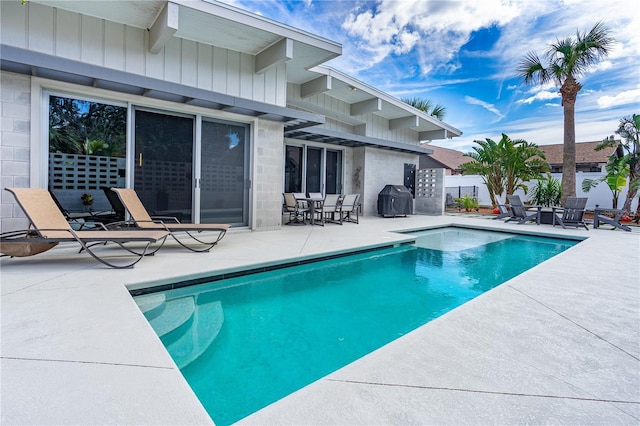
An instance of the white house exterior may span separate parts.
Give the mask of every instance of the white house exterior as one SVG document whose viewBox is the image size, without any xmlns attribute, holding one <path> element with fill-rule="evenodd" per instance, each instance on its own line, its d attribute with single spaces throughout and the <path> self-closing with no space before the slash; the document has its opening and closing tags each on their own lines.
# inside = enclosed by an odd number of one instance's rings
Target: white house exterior
<svg viewBox="0 0 640 426">
<path fill-rule="evenodd" d="M 68 207 L 81 207 L 79 194 L 91 193 L 100 205 L 102 187 L 123 186 L 135 188 L 149 210 L 177 212 L 194 222 L 223 222 L 256 230 L 280 228 L 282 193 L 292 185 L 305 192 L 361 193 L 365 214 L 374 214 L 377 194 L 385 184 L 402 184 L 406 171 L 417 165 L 419 155 L 430 152 L 421 146 L 422 141 L 460 136 L 461 132 L 363 83 L 322 65 L 342 52 L 339 44 L 214 1 L 119 1 L 110 2 L 29 0 L 26 4 L 10 0 L 1 2 L 0 56 L 2 187 L 41 187 L 51 189 Z M 90 118 L 89 113 L 104 114 L 90 123 L 113 123 L 115 115 L 121 119 L 119 154 L 114 154 L 116 143 L 110 138 L 83 140 L 86 152 L 70 154 L 49 145 L 59 108 L 73 108 Z M 24 228 L 27 220 L 9 193 L 2 191 L 2 231 Z"/>
</svg>

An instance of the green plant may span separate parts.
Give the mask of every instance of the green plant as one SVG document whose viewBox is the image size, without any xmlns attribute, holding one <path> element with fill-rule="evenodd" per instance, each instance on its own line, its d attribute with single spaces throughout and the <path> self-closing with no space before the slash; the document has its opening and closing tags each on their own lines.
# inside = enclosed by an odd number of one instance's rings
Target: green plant
<svg viewBox="0 0 640 426">
<path fill-rule="evenodd" d="M 492 206 L 496 207 L 499 203 L 497 198 L 506 191 L 506 195 L 512 195 L 516 189 L 523 189 L 526 195 L 528 189 L 524 182 L 541 177 L 541 173 L 548 172 L 549 166 L 544 159 L 544 153 L 534 144 L 521 139 L 513 140 L 503 133 L 500 141 L 496 142 L 488 138 L 484 141 L 480 140 L 473 141 L 479 146 L 472 148 L 476 152 L 463 154 L 474 160 L 461 165 L 464 174 L 476 174 L 481 176 L 487 187 Z"/>
<path fill-rule="evenodd" d="M 601 22 L 597 22 L 589 32 L 577 32 L 576 37 L 559 38 L 548 46 L 542 61 L 535 52 L 528 52 L 518 65 L 517 72 L 525 85 L 538 84 L 543 87 L 552 82 L 559 86 L 564 118 L 564 147 L 562 189 L 562 203 L 569 196 L 575 196 L 576 182 L 575 114 L 575 105 L 579 92 L 584 86 L 577 80 L 583 75 L 594 65 L 607 56 L 612 49 L 615 41 L 610 35 L 610 30 Z"/>
<path fill-rule="evenodd" d="M 544 178 L 539 179 L 531 194 L 531 200 L 533 204 L 549 207 L 552 206 L 556 206 L 560 204 L 561 194 L 561 182 L 558 180 L 551 177 Z"/>
<path fill-rule="evenodd" d="M 464 208 L 466 212 L 471 212 L 469 211 L 474 210 L 478 211 L 479 207 L 479 203 L 477 199 L 475 197 L 471 197 L 469 194 L 465 194 L 463 198 L 456 198 L 455 200 L 461 208 Z"/>
<path fill-rule="evenodd" d="M 617 207 L 619 194 L 627 184 L 627 178 L 630 170 L 627 156 L 620 157 L 614 152 L 609 158 L 609 162 L 605 167 L 607 174 L 601 178 L 595 179 L 584 179 L 582 183 L 582 188 L 584 192 L 588 192 L 594 187 L 602 182 L 606 182 L 608 187 L 612 192 L 612 206 L 615 210 Z"/>
</svg>

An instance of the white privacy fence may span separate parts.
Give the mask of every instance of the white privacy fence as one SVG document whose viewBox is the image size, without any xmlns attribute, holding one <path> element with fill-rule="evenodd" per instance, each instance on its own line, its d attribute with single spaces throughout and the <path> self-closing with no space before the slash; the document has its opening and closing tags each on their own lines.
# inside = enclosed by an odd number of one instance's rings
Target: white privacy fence
<svg viewBox="0 0 640 426">
<path fill-rule="evenodd" d="M 576 196 L 581 197 L 588 197 L 587 208 L 591 209 L 595 208 L 596 204 L 601 207 L 608 208 L 612 207 L 612 192 L 604 182 L 593 188 L 586 194 L 582 189 L 582 181 L 587 178 L 592 179 L 602 178 L 606 173 L 602 172 L 577 172 L 576 177 Z M 478 186 L 478 198 L 480 205 L 488 206 L 491 205 L 488 191 L 480 176 L 476 175 L 447 175 L 445 178 L 445 186 L 447 189 L 460 187 Z M 622 208 L 627 192 L 627 187 L 619 194 L 618 203 L 618 208 Z M 525 195 L 521 189 L 515 192 L 524 200 L 531 199 L 530 195 Z M 531 194 L 536 184 L 536 180 L 526 184 L 529 188 L 528 194 Z M 551 176 L 557 180 L 561 180 L 563 174 L 557 173 L 552 173 Z M 633 212 L 636 209 L 638 204 L 638 198 L 636 197 L 633 202 L 631 208 Z M 499 198 L 503 203 L 506 197 L 504 193 Z M 457 195 L 453 194 L 454 198 Z"/>
</svg>

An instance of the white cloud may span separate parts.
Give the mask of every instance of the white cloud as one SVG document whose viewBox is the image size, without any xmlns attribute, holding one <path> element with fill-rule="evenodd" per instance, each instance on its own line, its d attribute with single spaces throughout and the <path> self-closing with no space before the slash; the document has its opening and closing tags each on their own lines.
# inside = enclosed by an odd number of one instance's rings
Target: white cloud
<svg viewBox="0 0 640 426">
<path fill-rule="evenodd" d="M 617 106 L 631 104 L 636 104 L 635 107 L 638 108 L 638 104 L 640 104 L 640 89 L 635 89 L 622 92 L 613 96 L 606 95 L 599 97 L 597 103 L 599 108 L 609 108 L 613 106 Z"/>
<path fill-rule="evenodd" d="M 369 67 L 384 60 L 389 55 L 406 53 L 417 48 L 422 74 L 437 68 L 454 70 L 458 67 L 453 61 L 458 51 L 469 39 L 470 34 L 474 31 L 496 24 L 500 25 L 510 21 L 520 14 L 519 5 L 498 0 L 451 2 L 416 0 L 381 0 L 373 7 L 371 2 L 366 2 L 352 12 L 343 23 L 343 27 L 349 35 L 357 39 L 358 48 L 367 51 L 369 60 L 362 67 Z"/>
<path fill-rule="evenodd" d="M 560 92 L 540 91 L 531 96 L 527 98 L 516 101 L 517 104 L 530 104 L 536 101 L 544 101 L 552 99 L 561 98 Z"/>
<path fill-rule="evenodd" d="M 478 105 L 493 113 L 499 117 L 500 119 L 504 118 L 504 115 L 496 108 L 494 104 L 491 104 L 470 96 L 465 96 L 465 102 L 472 105 Z"/>
</svg>

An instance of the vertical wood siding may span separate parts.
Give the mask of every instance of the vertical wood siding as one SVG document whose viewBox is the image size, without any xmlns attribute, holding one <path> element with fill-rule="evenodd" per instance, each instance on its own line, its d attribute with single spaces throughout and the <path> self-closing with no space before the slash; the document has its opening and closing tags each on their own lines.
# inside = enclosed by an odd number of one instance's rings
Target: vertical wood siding
<svg viewBox="0 0 640 426">
<path fill-rule="evenodd" d="M 3 2 L 0 24 L 2 43 L 22 48 L 118 70 L 147 76 L 212 91 L 282 106 L 286 106 L 286 65 L 282 64 L 262 74 L 254 74 L 254 56 L 213 46 L 173 37 L 158 55 L 148 52 L 148 35 L 146 30 L 29 2 L 24 6 L 17 2 Z"/>
</svg>

